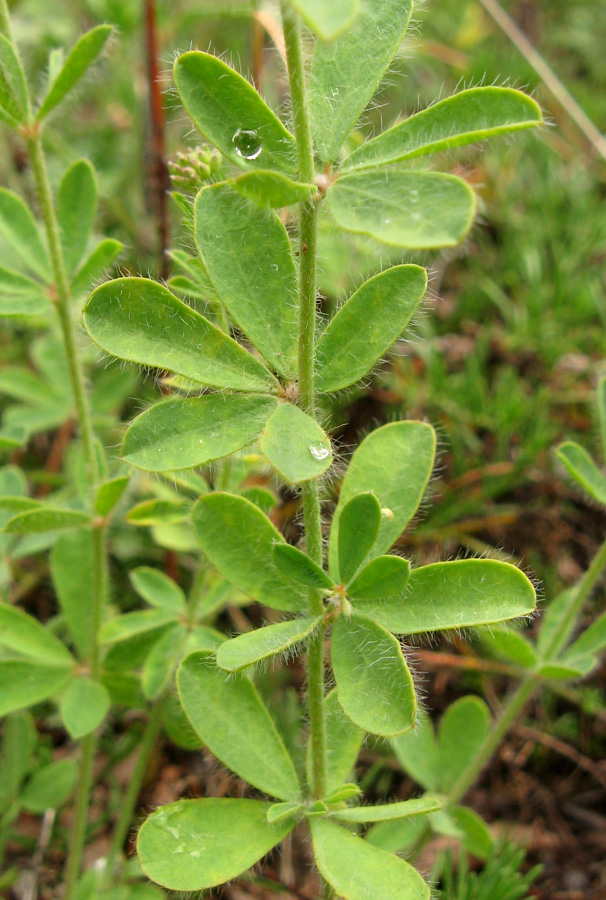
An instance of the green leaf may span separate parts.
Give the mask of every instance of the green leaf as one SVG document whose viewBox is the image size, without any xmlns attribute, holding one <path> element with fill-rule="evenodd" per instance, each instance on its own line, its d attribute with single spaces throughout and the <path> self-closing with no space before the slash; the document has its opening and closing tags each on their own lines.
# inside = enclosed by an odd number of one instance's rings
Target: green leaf
<svg viewBox="0 0 606 900">
<path fill-rule="evenodd" d="M 345 828 L 325 818 L 317 818 L 310 821 L 316 863 L 321 874 L 334 890 L 337 896 L 346 900 L 393 900 L 398 897 L 407 900 L 429 900 L 430 894 L 429 888 L 413 867 L 402 859 L 368 843 Z"/>
<path fill-rule="evenodd" d="M 0 188 L 0 234 L 31 271 L 38 275 L 47 283 L 51 280 L 50 262 L 46 248 L 35 220 L 30 210 L 17 194 L 4 188 Z"/>
<path fill-rule="evenodd" d="M 323 569 L 301 550 L 289 544 L 283 543 L 278 543 L 273 548 L 272 554 L 273 560 L 280 571 L 290 579 L 301 585 L 318 589 L 334 589 L 334 583 Z"/>
<path fill-rule="evenodd" d="M 594 669 L 598 662 L 596 658 L 590 656 L 588 657 L 576 657 L 569 661 L 565 658 L 560 662 L 548 663 L 539 666 L 536 671 L 541 678 L 562 681 L 577 679 L 586 675 Z"/>
<path fill-rule="evenodd" d="M 330 539 L 330 571 L 338 581 L 338 534 L 340 517 L 344 507 L 350 499 L 360 493 L 369 492 L 375 494 L 381 505 L 383 514 L 379 536 L 373 548 L 373 555 L 380 555 L 389 549 L 416 513 L 433 468 L 435 453 L 435 433 L 431 426 L 423 422 L 405 421 L 386 425 L 370 433 L 354 452 L 341 487 L 338 504 L 333 517 Z"/>
<path fill-rule="evenodd" d="M 15 129 L 27 122 L 29 111 L 28 90 L 24 73 L 18 57 L 9 39 L 4 35 L 0 34 L 0 120 Z"/>
<path fill-rule="evenodd" d="M 490 630 L 482 631 L 478 635 L 483 646 L 489 653 L 495 657 L 525 668 L 533 668 L 537 661 L 537 654 L 531 642 L 521 634 L 509 628 L 503 627 L 499 628 L 491 627 Z"/>
<path fill-rule="evenodd" d="M 261 791 L 282 800 L 300 800 L 300 787 L 293 763 L 270 715 L 252 682 L 240 674 L 228 674 L 217 668 L 211 655 L 199 651 L 188 656 L 180 665 L 177 677 L 178 691 L 183 708 L 200 738 L 213 754 L 230 769 Z"/>
<path fill-rule="evenodd" d="M 217 886 L 238 876 L 264 856 L 294 828 L 294 820 L 288 819 L 268 825 L 267 813 L 272 804 L 248 799 L 205 798 L 193 800 L 181 800 L 161 808 L 146 819 L 139 832 L 137 840 L 137 851 L 143 871 L 152 880 L 170 890 L 181 891 L 198 891 Z"/>
<path fill-rule="evenodd" d="M 70 165 L 63 175 L 57 192 L 57 216 L 66 271 L 69 277 L 74 270 L 86 251 L 96 217 L 98 197 L 98 186 L 95 172 L 89 160 L 81 159 Z"/>
<path fill-rule="evenodd" d="M 16 607 L 0 602 L 0 645 L 18 653 L 33 657 L 39 662 L 62 667 L 72 667 L 74 659 L 64 645 L 53 634 L 34 618 Z"/>
<path fill-rule="evenodd" d="M 14 450 L 23 446 L 28 437 L 28 433 L 26 429 L 22 427 L 15 427 L 11 427 L 0 430 L 0 450 Z"/>
<path fill-rule="evenodd" d="M 27 317 L 43 317 L 50 311 L 51 307 L 49 297 L 41 292 L 36 292 L 30 295 L 21 293 L 14 295 L 9 295 L 3 294 L 0 298 L 0 317 L 10 318 Z"/>
<path fill-rule="evenodd" d="M 332 629 L 331 652 L 332 667 L 337 685 L 339 703 L 355 724 L 371 733 L 392 737 L 413 727 L 416 715 L 416 699 L 413 681 L 398 640 L 378 624 L 365 616 L 353 615 L 349 619 L 342 615 L 337 620 Z"/>
<path fill-rule="evenodd" d="M 216 660 L 219 667 L 229 672 L 234 672 L 260 661 L 285 652 L 308 637 L 321 621 L 321 617 L 307 617 L 279 623 L 260 628 L 244 633 L 233 639 L 224 642 L 217 651 Z"/>
<path fill-rule="evenodd" d="M 312 31 L 316 33 L 323 41 L 331 41 L 338 37 L 350 27 L 360 13 L 360 0 L 331 0 L 330 4 L 322 0 L 291 0 L 292 4 Z"/>
<path fill-rule="evenodd" d="M 40 533 L 77 528 L 91 523 L 91 517 L 88 513 L 76 510 L 54 508 L 46 506 L 25 511 L 14 516 L 5 524 L 4 532 L 12 534 L 21 534 Z"/>
<path fill-rule="evenodd" d="M 402 594 L 408 582 L 410 575 L 410 565 L 409 561 L 400 557 L 391 555 L 377 557 L 369 562 L 347 588 L 348 595 L 355 600 L 356 610 L 365 612 L 365 601 L 372 601 L 382 598 Z"/>
<path fill-rule="evenodd" d="M 94 282 L 107 273 L 115 259 L 123 248 L 123 244 L 116 240 L 107 238 L 100 242 L 83 261 L 71 283 L 71 292 L 75 295 L 85 292 L 89 292 Z"/>
<path fill-rule="evenodd" d="M 268 208 L 281 208 L 306 201 L 317 194 L 316 185 L 297 182 L 278 172 L 258 170 L 248 172 L 230 181 L 231 185 L 243 196 L 258 206 Z"/>
<path fill-rule="evenodd" d="M 39 283 L 23 273 L 6 268 L 0 266 L 0 291 L 3 294 L 13 294 L 18 296 L 29 295 L 37 291 L 39 292 L 43 289 Z"/>
<path fill-rule="evenodd" d="M 296 169 L 296 141 L 265 103 L 251 84 L 217 57 L 198 51 L 191 51 L 178 56 L 173 69 L 174 82 L 182 102 L 197 129 L 230 160 L 245 169 L 274 169 L 291 175 Z"/>
<path fill-rule="evenodd" d="M 185 521 L 189 518 L 191 511 L 191 501 L 185 501 L 181 502 L 155 499 L 144 501 L 131 508 L 124 519 L 131 524 L 139 526 L 147 526 L 165 523 L 176 523 Z"/>
<path fill-rule="evenodd" d="M 61 535 L 53 547 L 51 558 L 51 573 L 60 608 L 74 643 L 80 655 L 86 659 L 90 651 L 95 589 L 91 573 L 94 569 L 94 537 L 91 530 L 83 529 L 69 532 Z"/>
<path fill-rule="evenodd" d="M 222 492 L 214 492 L 200 499 L 194 507 L 192 518 L 195 534 L 205 554 L 218 571 L 236 587 L 250 597 L 276 609 L 287 610 L 305 609 L 307 605 L 307 590 L 294 584 L 278 569 L 273 560 L 274 545 L 285 540 L 266 516 L 251 502 L 241 497 Z"/>
<path fill-rule="evenodd" d="M 427 284 L 427 276 L 424 269 L 415 265 L 402 265 L 390 268 L 366 281 L 337 313 L 321 335 L 316 350 L 316 389 L 321 392 L 336 391 L 349 386 L 363 377 L 398 338 L 406 327 L 424 295 Z"/>
<path fill-rule="evenodd" d="M 162 285 L 149 279 L 128 277 L 106 282 L 93 292 L 84 310 L 84 324 L 91 338 L 107 352 L 122 359 L 171 371 L 200 383 L 222 388 L 251 391 L 266 391 L 276 387 L 275 379 L 267 369 L 244 348 L 201 315 L 176 297 Z"/>
<path fill-rule="evenodd" d="M 5 811 L 21 792 L 22 782 L 32 767 L 32 757 L 37 741 L 37 734 L 35 724 L 31 715 L 26 712 L 19 712 L 8 716 L 2 726 L 2 740 L 0 762 L 0 773 L 2 777 L 0 783 L 0 808 Z"/>
<path fill-rule="evenodd" d="M 150 604 L 158 609 L 170 611 L 177 615 L 184 613 L 186 606 L 185 595 L 180 587 L 170 578 L 161 571 L 145 566 L 134 569 L 130 573 L 130 579 L 137 593 Z"/>
<path fill-rule="evenodd" d="M 289 403 L 284 403 L 279 405 L 268 420 L 260 438 L 260 449 L 271 464 L 288 483 L 295 484 L 318 478 L 329 468 L 333 460 L 332 447 L 329 439 L 318 423 L 299 408 Z"/>
<path fill-rule="evenodd" d="M 351 580 L 370 552 L 378 536 L 381 524 L 381 508 L 379 502 L 374 494 L 366 492 L 354 496 L 341 510 L 338 537 L 339 571 L 342 582 L 347 584 Z"/>
<path fill-rule="evenodd" d="M 365 836 L 366 842 L 391 853 L 396 853 L 411 848 L 426 836 L 427 822 L 423 817 L 413 817 L 408 819 L 394 820 L 374 824 Z"/>
<path fill-rule="evenodd" d="M 75 761 L 71 759 L 62 759 L 50 763 L 37 771 L 26 784 L 20 797 L 21 803 L 28 812 L 35 814 L 42 814 L 48 809 L 59 809 L 69 798 L 75 785 L 78 773 L 78 767 Z"/>
<path fill-rule="evenodd" d="M 156 699 L 166 686 L 179 659 L 179 655 L 184 642 L 185 630 L 183 626 L 179 624 L 166 630 L 153 647 L 147 657 L 142 672 L 142 686 L 145 696 L 151 700 Z"/>
<path fill-rule="evenodd" d="M 129 476 L 121 476 L 104 482 L 97 488 L 94 507 L 95 511 L 98 515 L 105 516 L 110 514 L 122 496 L 130 480 Z"/>
<path fill-rule="evenodd" d="M 375 169 L 338 177 L 326 193 L 328 206 L 338 225 L 347 231 L 367 235 L 389 245 L 414 249 L 429 249 L 455 246 L 461 242 L 471 227 L 476 209 L 476 200 L 473 190 L 463 179 L 453 175 L 433 172 L 390 169 Z"/>
<path fill-rule="evenodd" d="M 289 819 L 297 818 L 303 808 L 302 804 L 294 802 L 280 802 L 272 805 L 267 812 L 267 822 L 271 825 L 277 822 Z"/>
<path fill-rule="evenodd" d="M 575 442 L 569 441 L 560 445 L 556 451 L 558 457 L 574 480 L 595 500 L 601 504 L 606 506 L 606 478 L 599 469 L 594 461 L 584 448 Z"/>
<path fill-rule="evenodd" d="M 100 682 L 88 677 L 77 677 L 71 683 L 62 697 L 60 705 L 60 714 L 65 727 L 72 739 L 76 740 L 96 730 L 104 720 L 110 708 L 110 697 L 104 685 Z"/>
<path fill-rule="evenodd" d="M 12 712 L 32 706 L 59 693 L 73 677 L 71 666 L 42 663 L 29 659 L 25 660 L 17 659 L 4 660 L 0 658 L 0 716 L 4 716 Z"/>
<path fill-rule="evenodd" d="M 442 809 L 442 804 L 437 797 L 425 796 L 420 798 L 383 805 L 353 807 L 342 810 L 336 810 L 331 812 L 332 817 L 345 822 L 378 822 L 424 815 Z"/>
<path fill-rule="evenodd" d="M 155 404 L 138 416 L 127 429 L 122 448 L 122 455 L 126 462 L 145 471 L 164 472 L 199 466 L 237 451 L 258 438 L 267 420 L 278 404 L 276 398 L 257 395 L 223 395 L 214 394 L 186 399 L 171 398 Z"/>
<path fill-rule="evenodd" d="M 353 783 L 345 783 L 325 797 L 324 800 L 325 804 L 329 807 L 335 804 L 339 804 L 353 798 L 359 798 L 362 793 L 361 787 Z"/>
<path fill-rule="evenodd" d="M 105 623 L 101 628 L 99 634 L 99 641 L 104 644 L 112 644 L 130 639 L 134 636 L 158 629 L 175 621 L 176 615 L 175 611 L 164 609 L 154 609 L 127 613 L 119 616 Z"/>
<path fill-rule="evenodd" d="M 43 505 L 38 501 L 32 498 L 19 496 L 11 496 L 10 495 L 0 497 L 0 511 L 3 515 L 2 520 L 7 521 L 17 513 L 39 508 Z"/>
<path fill-rule="evenodd" d="M 577 588 L 570 588 L 561 592 L 552 600 L 544 611 L 540 621 L 540 625 L 536 643 L 539 656 L 544 656 L 554 640 L 556 633 L 560 633 L 565 621 L 569 619 L 570 610 L 573 603 Z M 570 636 L 574 624 L 567 622 L 566 635 L 563 640 L 564 644 Z M 562 646 L 562 640 L 558 640 L 558 647 Z"/>
<path fill-rule="evenodd" d="M 112 25 L 99 25 L 83 35 L 72 48 L 57 76 L 52 83 L 47 94 L 42 103 L 35 118 L 39 121 L 48 115 L 50 111 L 56 107 L 80 80 L 99 55 L 112 31 Z"/>
<path fill-rule="evenodd" d="M 350 776 L 353 770 L 366 733 L 352 722 L 350 718 L 345 714 L 338 700 L 337 690 L 333 689 L 325 699 L 326 747 L 326 800 L 339 789 Z M 306 762 L 307 778 L 309 785 L 313 783 L 311 747 L 308 742 Z"/>
<path fill-rule="evenodd" d="M 447 794 L 473 759 L 486 737 L 490 726 L 490 713 L 485 703 L 479 697 L 467 696 L 459 699 L 450 705 L 441 719 L 438 731 L 439 752 L 438 757 L 439 789 Z"/>
<path fill-rule="evenodd" d="M 358 148 L 344 163 L 342 168 L 346 171 L 390 164 L 482 140 L 501 134 L 513 132 L 542 124 L 542 115 L 539 105 L 531 98 L 519 91 L 504 87 L 487 86 L 464 90 L 435 104 L 416 114 L 412 115 Z"/>
<path fill-rule="evenodd" d="M 606 462 L 606 376 L 602 376 L 599 380 L 597 390 L 597 410 L 601 441 L 602 457 Z"/>
<path fill-rule="evenodd" d="M 448 813 L 452 818 L 457 828 L 461 831 L 463 847 L 470 853 L 483 860 L 489 856 L 493 848 L 494 842 L 489 828 L 482 818 L 468 807 L 455 805 L 449 808 Z"/>
<path fill-rule="evenodd" d="M 409 24 L 412 8 L 411 0 L 365 0 L 361 12 L 350 29 L 332 44 L 316 42 L 309 76 L 310 108 L 314 138 L 321 161 L 332 163 L 337 157 L 340 149 L 348 134 L 374 94 L 401 42 Z"/>
<path fill-rule="evenodd" d="M 566 661 L 576 661 L 582 657 L 600 652 L 606 647 L 606 613 L 603 613 L 573 642 L 566 652 L 564 659 Z"/>
<path fill-rule="evenodd" d="M 534 611 L 536 602 L 535 590 L 523 572 L 510 564 L 496 560 L 478 559 L 467 559 L 429 565 L 412 570 L 407 590 L 403 599 L 395 601 L 379 601 L 371 609 L 367 607 L 366 612 L 391 631 L 400 634 L 412 634 L 496 623 L 530 614 Z"/>
<path fill-rule="evenodd" d="M 440 782 L 440 761 L 438 745 L 431 720 L 426 712 L 421 709 L 418 715 L 414 730 L 398 736 L 390 741 L 399 763 L 408 775 L 428 791 L 438 791 Z"/>
<path fill-rule="evenodd" d="M 285 377 L 294 377 L 296 373 L 298 312 L 295 300 L 297 293 L 297 276 L 287 230 L 275 212 L 261 209 L 245 199 L 228 184 L 221 183 L 201 188 L 195 202 L 195 241 L 214 288 L 236 323 L 275 370 Z"/>
</svg>

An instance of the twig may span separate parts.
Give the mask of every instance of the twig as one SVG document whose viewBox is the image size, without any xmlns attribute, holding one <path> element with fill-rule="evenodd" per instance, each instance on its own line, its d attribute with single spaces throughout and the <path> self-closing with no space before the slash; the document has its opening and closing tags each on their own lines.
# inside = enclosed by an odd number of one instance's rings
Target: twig
<svg viewBox="0 0 606 900">
<path fill-rule="evenodd" d="M 36 900 L 38 884 L 38 874 L 41 868 L 44 858 L 45 852 L 49 844 L 56 815 L 56 810 L 48 809 L 44 814 L 38 841 L 36 849 L 31 861 L 31 870 L 25 873 L 23 881 L 23 887 L 22 900 Z"/>
<path fill-rule="evenodd" d="M 147 64 L 150 134 L 149 148 L 150 156 L 149 172 L 150 176 L 150 190 L 157 214 L 160 264 L 160 277 L 165 280 L 169 277 L 169 260 L 167 255 L 170 239 L 167 193 L 170 188 L 170 180 L 165 158 L 165 115 L 160 82 L 155 0 L 145 0 L 145 33 Z"/>
<path fill-rule="evenodd" d="M 502 7 L 497 0 L 479 0 L 483 7 L 509 38 L 539 76 L 547 88 L 582 132 L 592 145 L 601 158 L 606 161 L 606 137 L 602 134 L 537 50 Z"/>
<path fill-rule="evenodd" d="M 514 733 L 523 738 L 541 744 L 551 750 L 569 759 L 579 767 L 593 776 L 602 786 L 606 789 L 606 774 L 600 766 L 571 746 L 555 737 L 530 726 L 515 725 L 513 729 Z"/>
</svg>

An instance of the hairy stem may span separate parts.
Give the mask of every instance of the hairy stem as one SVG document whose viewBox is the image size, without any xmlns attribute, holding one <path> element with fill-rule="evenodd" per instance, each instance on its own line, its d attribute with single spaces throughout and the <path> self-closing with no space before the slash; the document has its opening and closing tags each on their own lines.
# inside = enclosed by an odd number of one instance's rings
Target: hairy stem
<svg viewBox="0 0 606 900">
<path fill-rule="evenodd" d="M 64 261 L 56 210 L 48 173 L 39 126 L 32 126 L 27 145 L 34 175 L 51 258 L 56 296 L 56 307 L 60 323 L 82 442 L 90 504 L 94 501 L 94 493 L 99 477 L 99 471 L 90 409 L 83 372 L 78 352 L 75 328 L 70 303 L 70 292 Z M 97 738 L 94 732 L 82 739 L 80 770 L 75 802 L 75 814 L 69 841 L 69 850 L 65 870 L 65 900 L 72 900 L 80 872 L 86 835 L 87 817 L 93 780 L 93 769 Z M 94 570 L 91 574 L 93 589 L 93 604 L 87 663 L 91 679 L 97 679 L 100 674 L 100 650 L 97 636 L 102 619 L 106 593 L 106 527 L 96 527 L 93 533 Z"/>
<path fill-rule="evenodd" d="M 317 205 L 314 200 L 301 204 L 300 219 L 299 318 L 298 366 L 299 404 L 309 416 L 315 417 L 314 366 L 316 314 L 317 245 Z M 282 15 L 295 135 L 297 143 L 299 175 L 302 181 L 313 183 L 315 178 L 314 159 L 299 22 L 297 16 L 286 2 L 282 2 Z M 312 787 L 314 796 L 318 798 L 325 794 L 326 776 L 326 735 L 324 697 L 324 645 L 325 629 L 321 628 L 309 639 L 307 664 L 308 696 L 313 782 Z M 302 495 L 307 553 L 321 565 L 323 555 L 320 502 L 317 481 L 311 481 L 302 485 Z M 310 590 L 309 609 L 313 615 L 322 615 L 323 601 L 318 591 Z"/>
<path fill-rule="evenodd" d="M 64 262 L 58 222 L 39 128 L 35 126 L 33 135 L 26 140 L 34 176 L 51 258 L 56 296 L 56 307 L 60 323 L 80 430 L 89 487 L 93 489 L 98 479 L 98 469 L 90 408 L 86 391 L 84 376 L 78 352 L 75 328 L 70 306 L 70 292 Z"/>
</svg>

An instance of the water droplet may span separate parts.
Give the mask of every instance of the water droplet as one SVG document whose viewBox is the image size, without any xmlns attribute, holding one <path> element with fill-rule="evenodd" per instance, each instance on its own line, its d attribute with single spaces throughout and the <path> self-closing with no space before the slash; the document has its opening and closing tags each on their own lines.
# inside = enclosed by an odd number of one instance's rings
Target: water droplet
<svg viewBox="0 0 606 900">
<path fill-rule="evenodd" d="M 330 450 L 318 442 L 310 445 L 309 449 L 311 456 L 318 460 L 323 460 L 327 458 L 330 454 Z"/>
<path fill-rule="evenodd" d="M 381 515 L 389 521 L 391 521 L 394 519 L 394 515 L 393 511 L 389 508 L 386 507 L 381 509 Z"/>
<path fill-rule="evenodd" d="M 258 158 L 262 151 L 262 142 L 257 132 L 253 130 L 245 130 L 239 128 L 232 137 L 232 142 L 237 154 L 242 158 L 249 160 L 253 160 Z"/>
</svg>

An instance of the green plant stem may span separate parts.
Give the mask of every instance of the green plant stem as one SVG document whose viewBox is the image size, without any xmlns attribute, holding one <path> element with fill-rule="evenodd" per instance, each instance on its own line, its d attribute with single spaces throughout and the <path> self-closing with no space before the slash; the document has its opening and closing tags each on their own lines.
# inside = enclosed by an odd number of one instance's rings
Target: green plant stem
<svg viewBox="0 0 606 900">
<path fill-rule="evenodd" d="M 81 749 L 80 770 L 76 793 L 74 819 L 70 834 L 69 850 L 66 862 L 64 876 L 64 900 L 71 900 L 75 896 L 77 883 L 80 873 L 85 842 L 90 799 L 94 778 L 94 761 L 98 738 L 95 731 L 82 738 Z M 105 527 L 100 527 L 93 530 L 93 542 L 94 568 L 91 576 L 93 580 L 94 592 L 89 649 L 88 668 L 91 679 L 98 680 L 101 673 L 100 647 L 97 638 L 102 619 L 106 593 L 106 542 Z"/>
<path fill-rule="evenodd" d="M 70 306 L 70 292 L 64 262 L 57 216 L 39 129 L 36 125 L 33 135 L 26 140 L 34 175 L 51 258 L 56 296 L 56 306 L 61 328 L 82 442 L 87 475 L 87 482 L 92 491 L 99 477 L 92 421 L 82 368 L 78 352 L 75 329 Z"/>
<path fill-rule="evenodd" d="M 148 765 L 161 729 L 163 711 L 166 694 L 164 692 L 154 705 L 142 735 L 135 767 L 130 777 L 128 787 L 125 795 L 121 801 L 121 811 L 113 833 L 110 846 L 105 863 L 105 874 L 104 883 L 109 886 L 113 880 L 117 860 L 122 852 L 127 836 L 131 827 L 136 805 Z"/>
<path fill-rule="evenodd" d="M 300 405 L 307 414 L 315 418 L 314 366 L 316 314 L 317 254 L 317 202 L 309 201 L 301 205 L 300 222 L 298 385 Z M 308 109 L 299 19 L 290 6 L 283 0 L 281 5 L 289 80 L 300 176 L 302 181 L 314 183 L 315 171 L 310 118 Z M 326 781 L 326 733 L 324 699 L 324 648 L 325 628 L 320 628 L 308 642 L 307 673 L 313 784 L 313 793 L 316 798 L 324 797 Z M 323 552 L 320 501 L 317 480 L 302 484 L 302 495 L 307 551 L 313 560 L 322 565 Z M 318 591 L 310 590 L 309 607 L 312 615 L 322 615 L 324 602 Z"/>
<path fill-rule="evenodd" d="M 70 291 L 64 261 L 56 210 L 45 158 L 40 127 L 34 124 L 30 129 L 26 141 L 33 171 L 52 264 L 57 311 L 60 323 L 82 442 L 90 504 L 94 502 L 94 494 L 99 478 L 99 472 L 92 420 L 83 372 L 78 352 L 75 327 L 70 304 Z M 85 842 L 88 811 L 93 781 L 93 768 L 98 736 L 92 732 L 82 740 L 80 770 L 75 803 L 75 813 L 65 871 L 64 900 L 72 900 L 81 868 Z M 102 526 L 94 529 L 94 570 L 91 574 L 94 595 L 87 665 L 91 679 L 98 679 L 100 672 L 100 650 L 97 637 L 103 614 L 106 594 L 106 528 Z"/>
<path fill-rule="evenodd" d="M 551 660 L 555 658 L 566 644 L 574 630 L 578 618 L 587 600 L 606 566 L 606 539 L 597 552 L 576 589 L 571 592 L 570 599 L 566 610 L 552 636 L 544 650 L 544 658 Z"/>
<path fill-rule="evenodd" d="M 537 688 L 534 674 L 529 673 L 522 681 L 501 710 L 495 723 L 469 764 L 455 783 L 448 794 L 448 803 L 456 803 L 462 799 L 499 746 L 505 735 Z"/>
</svg>

